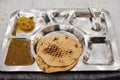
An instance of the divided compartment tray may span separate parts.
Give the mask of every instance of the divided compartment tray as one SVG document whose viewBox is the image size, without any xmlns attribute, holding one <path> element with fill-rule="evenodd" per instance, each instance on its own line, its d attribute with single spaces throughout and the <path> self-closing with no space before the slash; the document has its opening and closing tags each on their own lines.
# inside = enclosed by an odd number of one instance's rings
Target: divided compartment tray
<svg viewBox="0 0 120 80">
<path fill-rule="evenodd" d="M 93 8 L 93 12 L 94 11 L 97 18 L 100 21 L 101 25 L 101 30 L 99 31 L 95 31 L 92 29 L 93 25 L 92 23 L 93 19 L 92 20 L 93 16 L 90 13 L 88 9 L 46 9 L 34 10 L 36 9 L 28 10 L 21 10 L 15 11 L 11 14 L 9 24 L 8 22 L 8 27 L 5 34 L 4 40 L 2 44 L 2 47 L 0 55 L 0 70 L 3 71 L 37 71 L 41 72 L 42 71 L 38 66 L 35 60 L 36 56 L 36 45 L 38 40 L 48 35 L 53 35 L 60 32 L 61 33 L 69 35 L 73 37 L 81 42 L 83 46 L 83 50 L 82 54 L 79 59 L 78 63 L 69 71 L 96 71 L 115 70 L 119 70 L 120 66 L 120 55 L 119 55 L 117 46 L 116 41 L 114 35 L 113 29 L 113 25 L 112 25 L 109 13 L 106 10 L 102 9 L 97 9 Z M 8 49 L 11 41 L 10 39 L 24 39 L 29 41 L 30 43 L 29 47 L 30 51 L 30 54 L 33 59 L 33 63 L 24 65 L 7 65 L 6 66 L 5 61 L 7 54 Z M 35 27 L 32 31 L 27 33 L 25 32 L 17 32 L 16 28 L 15 27 L 16 21 L 19 17 L 23 17 L 22 16 L 28 17 L 32 17 L 35 23 Z"/>
</svg>

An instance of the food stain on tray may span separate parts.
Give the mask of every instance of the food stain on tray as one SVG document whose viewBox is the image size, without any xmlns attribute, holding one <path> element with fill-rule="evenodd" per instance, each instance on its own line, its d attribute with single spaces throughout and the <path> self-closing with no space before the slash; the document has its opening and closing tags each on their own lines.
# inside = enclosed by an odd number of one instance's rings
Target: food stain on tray
<svg viewBox="0 0 120 80">
<path fill-rule="evenodd" d="M 30 49 L 30 41 L 29 41 L 25 39 L 14 38 L 12 39 L 11 40 L 8 50 L 7 55 L 5 60 L 5 64 L 10 66 L 14 66 L 15 64 L 15 66 L 26 65 L 30 65 L 34 63 L 34 59 L 31 54 Z"/>
</svg>

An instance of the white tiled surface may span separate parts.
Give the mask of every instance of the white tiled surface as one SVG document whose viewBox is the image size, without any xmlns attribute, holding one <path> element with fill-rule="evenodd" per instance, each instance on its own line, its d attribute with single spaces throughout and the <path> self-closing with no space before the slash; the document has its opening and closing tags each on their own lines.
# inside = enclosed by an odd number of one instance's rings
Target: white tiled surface
<svg viewBox="0 0 120 80">
<path fill-rule="evenodd" d="M 0 46 L 1 48 L 2 39 L 6 29 L 10 14 L 14 11 L 20 9 L 34 9 L 49 8 L 86 8 L 88 7 L 87 4 L 91 5 L 93 7 L 98 7 L 103 8 L 109 11 L 110 13 L 113 24 L 114 30 L 116 35 L 114 36 L 116 36 L 119 48 L 120 50 L 120 30 L 119 32 L 120 28 L 120 9 L 119 9 L 120 7 L 119 2 L 120 4 L 120 0 L 0 0 Z"/>
</svg>

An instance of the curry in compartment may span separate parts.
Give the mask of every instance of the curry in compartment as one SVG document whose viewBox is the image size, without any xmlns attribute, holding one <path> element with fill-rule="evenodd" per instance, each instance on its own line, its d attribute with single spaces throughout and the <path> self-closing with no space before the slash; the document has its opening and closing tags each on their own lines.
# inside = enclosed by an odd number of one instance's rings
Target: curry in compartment
<svg viewBox="0 0 120 80">
<path fill-rule="evenodd" d="M 32 17 L 26 18 L 28 17 L 23 16 L 21 17 L 19 17 L 16 22 L 14 31 L 13 32 L 14 36 L 16 34 L 16 30 L 18 32 L 24 31 L 22 32 L 31 32 L 35 27 L 35 23 Z"/>
<path fill-rule="evenodd" d="M 29 41 L 25 39 L 20 39 L 16 38 L 18 39 L 14 38 L 13 38 L 10 43 L 7 53 L 6 60 L 5 58 L 5 63 L 6 65 L 15 66 L 26 65 L 30 65 L 34 63 L 34 59 L 31 54 L 30 49 L 30 41 Z"/>
</svg>

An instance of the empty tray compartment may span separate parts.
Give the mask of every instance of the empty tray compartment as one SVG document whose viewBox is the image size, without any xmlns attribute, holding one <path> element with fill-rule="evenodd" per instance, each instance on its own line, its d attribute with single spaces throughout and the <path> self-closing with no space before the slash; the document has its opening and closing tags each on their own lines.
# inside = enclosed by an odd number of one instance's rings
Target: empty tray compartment
<svg viewBox="0 0 120 80">
<path fill-rule="evenodd" d="M 95 65 L 93 64 L 100 65 L 109 65 L 113 63 L 113 55 L 111 47 L 111 43 L 110 40 L 105 37 L 90 37 L 88 40 L 88 46 L 86 54 L 83 58 L 83 62 L 87 64 L 92 64 Z"/>
<path fill-rule="evenodd" d="M 62 22 L 67 21 L 68 16 L 69 18 L 69 13 L 66 11 L 56 11 L 52 12 L 52 13 L 51 17 L 54 22 L 57 23 L 64 23 Z"/>
<path fill-rule="evenodd" d="M 69 21 L 70 24 L 78 26 L 82 23 L 79 22 L 86 20 L 87 18 L 88 20 L 92 17 L 90 13 L 91 12 L 83 12 L 77 11 L 72 14 L 74 15 L 71 15 L 71 17 Z M 98 18 L 100 16 L 100 12 L 95 12 L 95 14 Z"/>
</svg>

